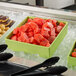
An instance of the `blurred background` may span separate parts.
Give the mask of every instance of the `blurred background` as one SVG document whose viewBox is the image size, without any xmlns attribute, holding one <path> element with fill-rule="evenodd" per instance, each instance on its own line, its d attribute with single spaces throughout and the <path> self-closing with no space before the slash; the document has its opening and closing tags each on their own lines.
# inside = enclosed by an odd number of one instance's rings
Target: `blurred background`
<svg viewBox="0 0 76 76">
<path fill-rule="evenodd" d="M 76 0 L 0 0 L 0 2 L 6 2 L 18 4 L 27 5 L 31 5 L 29 6 L 33 5 L 31 6 L 37 6 L 49 8 L 54 9 L 63 9 L 72 10 L 76 10 Z"/>
</svg>

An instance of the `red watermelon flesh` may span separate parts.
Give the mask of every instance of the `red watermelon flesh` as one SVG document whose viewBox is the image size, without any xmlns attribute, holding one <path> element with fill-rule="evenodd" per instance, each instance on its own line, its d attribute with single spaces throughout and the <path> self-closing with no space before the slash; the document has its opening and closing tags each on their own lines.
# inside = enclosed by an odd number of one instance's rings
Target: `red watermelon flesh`
<svg viewBox="0 0 76 76">
<path fill-rule="evenodd" d="M 17 28 L 13 30 L 13 36 L 9 39 L 14 40 L 27 43 L 38 45 L 49 47 L 50 45 L 55 39 L 65 25 L 63 22 L 60 22 L 60 24 L 57 20 L 53 19 L 54 20 L 50 19 L 46 19 L 38 18 L 39 17 L 32 19 L 29 18 L 27 21 L 28 22 L 23 25 L 24 26 L 17 27 Z"/>
</svg>

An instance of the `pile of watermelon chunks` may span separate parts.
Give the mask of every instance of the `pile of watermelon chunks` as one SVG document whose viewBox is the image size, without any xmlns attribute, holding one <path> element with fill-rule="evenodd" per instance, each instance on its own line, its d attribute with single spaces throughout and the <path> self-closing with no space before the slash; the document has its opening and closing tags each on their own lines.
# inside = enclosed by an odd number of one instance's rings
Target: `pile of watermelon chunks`
<svg viewBox="0 0 76 76">
<path fill-rule="evenodd" d="M 39 45 L 47 47 L 49 47 L 51 44 L 55 39 L 59 33 L 65 25 L 63 22 L 58 22 L 57 20 L 53 19 L 44 19 L 36 17 L 37 18 L 32 19 L 30 18 L 26 21 L 28 22 L 23 25 L 14 29 L 13 32 L 13 36 L 9 39 L 18 41 L 22 42 L 27 43 L 38 45 Z"/>
</svg>

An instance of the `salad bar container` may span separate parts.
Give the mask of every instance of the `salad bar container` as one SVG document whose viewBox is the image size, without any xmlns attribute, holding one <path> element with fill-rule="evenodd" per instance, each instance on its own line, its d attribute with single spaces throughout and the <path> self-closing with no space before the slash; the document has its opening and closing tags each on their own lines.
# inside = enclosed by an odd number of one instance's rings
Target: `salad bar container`
<svg viewBox="0 0 76 76">
<path fill-rule="evenodd" d="M 5 37 L 9 30 L 10 31 L 11 31 L 10 28 L 12 28 L 15 22 L 15 21 L 10 19 L 9 16 L 1 15 L 0 16 L 0 42 L 1 42 L 3 38 L 3 41 Z"/>
<path fill-rule="evenodd" d="M 68 22 L 64 22 L 65 25 L 56 38 L 50 46 L 48 47 L 41 46 L 27 43 L 16 41 L 15 40 L 11 40 L 10 37 L 14 34 L 12 33 L 11 33 L 7 36 L 5 40 L 6 40 L 6 44 L 8 44 L 8 48 L 9 48 L 15 51 L 24 51 L 25 53 L 38 54 L 39 54 L 39 56 L 46 58 L 48 58 L 52 56 L 56 50 L 59 45 L 62 41 L 67 33 L 68 29 Z M 27 21 L 27 20 L 32 18 L 32 19 L 35 17 L 29 17 L 31 16 L 28 17 L 21 22 L 18 26 L 18 27 L 24 25 Z M 59 21 L 62 22 L 64 21 Z"/>
<path fill-rule="evenodd" d="M 75 41 L 69 53 L 67 59 L 68 57 L 68 65 L 71 66 L 76 66 L 76 57 L 73 57 L 72 54 L 73 50 L 74 52 L 74 48 L 76 48 L 76 41 Z"/>
</svg>

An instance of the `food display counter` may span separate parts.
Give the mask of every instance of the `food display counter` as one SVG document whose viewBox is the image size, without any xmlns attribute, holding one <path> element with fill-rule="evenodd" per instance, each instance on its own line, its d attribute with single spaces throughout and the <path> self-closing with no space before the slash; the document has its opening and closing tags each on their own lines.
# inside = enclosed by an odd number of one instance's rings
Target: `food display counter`
<svg viewBox="0 0 76 76">
<path fill-rule="evenodd" d="M 68 68 L 73 70 L 74 69 L 75 70 L 76 67 L 71 65 L 68 65 L 67 55 L 68 56 L 69 52 L 72 47 L 75 41 L 76 41 L 76 13 L 73 13 L 68 11 L 62 11 L 62 10 L 53 10 L 53 9 L 47 9 L 48 8 L 34 7 L 34 6 L 24 6 L 24 5 L 17 5 L 18 4 L 4 3 L 4 2 L 0 2 L 0 15 L 9 16 L 10 19 L 14 20 L 16 22 L 12 25 L 12 27 L 0 38 L 0 44 L 5 44 L 5 37 L 8 35 L 14 30 L 14 28 L 16 28 L 18 24 L 19 26 L 20 22 L 22 22 L 27 16 L 43 17 L 43 18 L 51 18 L 52 19 L 60 20 L 60 21 L 67 21 L 68 22 L 68 31 L 67 34 L 57 49 L 56 49 L 56 51 L 53 56 L 59 56 L 60 57 L 60 61 L 56 64 L 58 66 L 58 65 L 62 65 L 68 67 Z M 17 52 L 10 49 L 5 50 L 8 52 L 12 53 L 14 55 L 17 56 L 14 58 L 10 60 L 15 63 L 18 63 L 23 65 L 31 66 L 33 65 L 39 63 L 45 60 L 45 58 L 40 57 L 38 54 L 28 54 L 28 53 L 25 53 L 23 51 Z M 65 74 L 65 76 L 71 76 L 71 74 L 75 74 L 75 72 L 72 73 L 70 71 Z M 20 58 L 21 56 L 23 59 Z M 18 59 L 16 57 L 19 57 Z M 71 74 L 69 75 L 70 72 Z M 29 62 L 28 60 L 30 60 Z M 75 76 L 75 75 L 72 75 Z M 17 59 L 15 60 L 15 59 Z M 33 62 L 33 61 L 35 61 Z M 32 63 L 30 64 L 30 63 Z M 14 48 L 14 47 L 13 47 Z M 19 59 L 20 58 L 20 59 Z M 20 60 L 20 61 L 19 61 Z M 32 62 L 31 62 L 32 61 Z M 29 64 L 28 64 L 29 63 Z"/>
</svg>

